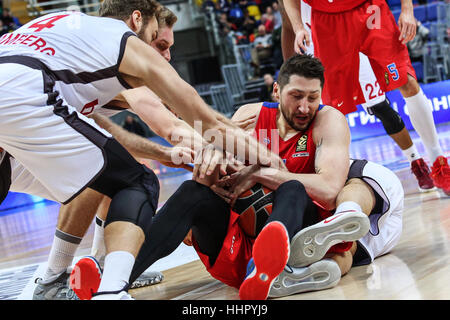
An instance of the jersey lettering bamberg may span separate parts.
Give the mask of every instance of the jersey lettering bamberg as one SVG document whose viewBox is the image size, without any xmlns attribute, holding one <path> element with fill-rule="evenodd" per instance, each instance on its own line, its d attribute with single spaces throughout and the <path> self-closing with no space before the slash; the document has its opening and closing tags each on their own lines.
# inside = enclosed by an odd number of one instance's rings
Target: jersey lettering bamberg
<svg viewBox="0 0 450 320">
<path fill-rule="evenodd" d="M 96 17 L 77 12 L 58 12 L 38 18 L 26 24 L 14 32 L 3 35 L 0 39 L 0 57 L 15 56 L 24 56 L 34 58 L 45 64 L 56 81 L 54 90 L 59 91 L 66 103 L 67 103 L 85 115 L 89 114 L 110 101 L 119 93 L 129 87 L 119 74 L 118 70 L 128 37 L 135 35 L 123 21 L 108 18 Z"/>
</svg>

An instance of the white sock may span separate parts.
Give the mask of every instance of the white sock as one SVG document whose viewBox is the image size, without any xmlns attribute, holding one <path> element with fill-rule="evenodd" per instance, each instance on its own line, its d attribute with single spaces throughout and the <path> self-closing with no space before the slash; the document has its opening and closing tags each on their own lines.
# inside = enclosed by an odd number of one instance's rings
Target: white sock
<svg viewBox="0 0 450 320">
<path fill-rule="evenodd" d="M 404 155 L 408 160 L 410 163 L 421 158 L 421 157 L 415 145 L 413 144 L 410 148 L 403 150 L 402 151 Z"/>
<path fill-rule="evenodd" d="M 357 211 L 362 212 L 362 210 L 359 204 L 353 201 L 344 201 L 346 202 L 342 202 L 337 208 L 336 207 L 335 214 L 337 214 L 344 211 L 353 210 Z"/>
<path fill-rule="evenodd" d="M 104 265 L 104 261 L 106 253 L 106 249 L 104 239 L 104 225 L 105 221 L 96 216 L 94 234 L 91 251 L 91 256 L 93 256 L 99 263 L 102 269 Z"/>
<path fill-rule="evenodd" d="M 125 251 L 115 251 L 106 255 L 105 260 L 105 265 L 101 281 L 98 292 L 117 291 L 123 289 L 128 283 L 135 260 L 134 256 L 130 253 Z"/>
<path fill-rule="evenodd" d="M 48 262 L 48 266 L 45 274 L 43 278 L 44 281 L 50 281 L 54 279 L 59 275 L 65 271 L 66 271 L 69 266 L 71 266 L 75 253 L 82 239 L 82 238 L 71 235 L 63 232 L 57 229 L 54 238 L 49 256 Z"/>
<path fill-rule="evenodd" d="M 421 138 L 422 141 L 430 161 L 433 163 L 437 157 L 443 155 L 442 149 L 439 143 L 438 137 L 434 121 L 431 107 L 427 98 L 421 88 L 417 95 L 405 99 L 412 125 Z"/>
</svg>

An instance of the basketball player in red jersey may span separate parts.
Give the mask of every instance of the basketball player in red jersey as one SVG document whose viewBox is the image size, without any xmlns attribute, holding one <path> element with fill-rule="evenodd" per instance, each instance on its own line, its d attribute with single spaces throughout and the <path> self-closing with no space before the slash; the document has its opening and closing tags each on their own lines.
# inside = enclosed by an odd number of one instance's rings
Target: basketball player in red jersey
<svg viewBox="0 0 450 320">
<path fill-rule="evenodd" d="M 275 104 L 258 104 L 242 107 L 232 121 L 242 121 L 249 118 L 258 117 L 257 127 L 262 130 L 275 129 L 269 136 L 271 147 L 281 145 L 280 152 L 289 170 L 298 170 L 298 173 L 281 170 L 271 177 L 254 174 L 264 168 L 253 166 L 246 167 L 237 174 L 224 179 L 209 188 L 210 183 L 196 176 L 197 181 L 186 181 L 163 206 L 153 220 L 149 232 L 152 236 L 143 246 L 136 260 L 130 279 L 130 284 L 145 270 L 156 261 L 174 251 L 192 229 L 192 242 L 202 261 L 212 276 L 226 284 L 240 289 L 241 299 L 264 299 L 269 295 L 275 297 L 312 290 L 326 289 L 337 284 L 341 276 L 350 270 L 354 256 L 362 256 L 368 263 L 381 252 L 379 247 L 373 249 L 364 240 L 369 229 L 367 216 L 363 212 L 371 213 L 377 201 L 374 192 L 366 185 L 361 183 L 362 171 L 370 167 L 355 161 L 351 171 L 357 174 L 348 175 L 349 161 L 348 157 L 349 131 L 345 118 L 333 108 L 319 106 L 323 75 L 323 69 L 319 61 L 309 56 L 297 56 L 288 61 L 280 72 L 279 92 L 282 103 L 279 107 Z M 255 178 L 259 178 L 274 191 L 273 210 L 264 227 L 255 239 L 247 236 L 239 225 L 239 215 L 232 210 L 230 204 L 233 198 L 256 183 Z M 311 241 L 313 254 L 306 260 L 302 255 L 301 238 L 318 230 L 333 235 L 319 245 Z M 331 214 L 314 204 L 311 194 L 316 202 L 329 209 L 336 208 L 336 196 L 339 204 L 334 217 L 324 221 L 325 227 L 319 222 Z M 247 265 L 253 266 L 252 257 L 258 270 L 257 277 L 246 277 Z M 293 279 L 299 279 L 294 286 L 285 287 L 282 280 L 286 275 Z M 332 232 L 345 226 L 350 226 L 346 233 L 337 239 Z M 354 243 L 332 246 L 343 241 L 352 241 L 361 239 L 362 250 Z M 326 282 L 313 276 L 317 270 L 329 276 Z M 220 188 L 222 184 L 228 184 L 234 180 L 232 192 Z M 401 183 L 393 177 L 391 184 L 401 190 Z M 268 139 L 266 135 L 262 131 L 256 132 L 259 137 Z M 288 259 L 292 259 L 292 266 L 285 270 Z M 330 250 L 331 258 L 321 259 Z M 386 221 L 389 213 L 380 211 Z M 392 202 L 391 208 L 399 208 Z M 390 249 L 384 246 L 383 253 Z M 200 168 L 197 172 L 206 172 Z M 348 177 L 352 178 L 346 183 Z"/>
<path fill-rule="evenodd" d="M 354 180 L 345 186 L 349 171 L 349 128 L 343 115 L 333 108 L 319 105 L 321 89 L 323 84 L 323 68 L 318 60 L 309 56 L 296 56 L 287 61 L 281 69 L 275 93 L 280 100 L 280 104 L 254 104 L 241 107 L 232 120 L 239 121 L 255 116 L 258 120 L 253 129 L 258 137 L 273 149 L 277 148 L 289 171 L 282 170 L 265 174 L 256 174 L 265 170 L 258 166 L 248 166 L 229 178 L 225 178 L 208 188 L 208 183 L 201 179 L 185 182 L 166 203 L 153 220 L 153 237 L 145 243 L 137 258 L 130 281 L 134 280 L 140 273 L 160 258 L 175 250 L 186 234 L 192 229 L 192 242 L 200 258 L 212 276 L 226 284 L 240 289 L 240 298 L 245 299 L 266 299 L 271 289 L 271 296 L 280 296 L 304 291 L 324 289 L 336 285 L 342 275 L 350 269 L 357 246 L 352 243 L 334 246 L 337 242 L 357 240 L 365 236 L 369 230 L 369 223 L 365 212 L 370 213 L 375 203 L 373 192 L 366 185 L 358 190 L 368 188 L 368 207 L 348 210 L 349 196 L 341 197 L 336 215 L 326 222 L 328 232 L 349 224 L 353 226 L 346 234 L 337 239 L 333 237 L 323 245 L 314 248 L 313 260 L 306 261 L 299 252 L 303 251 L 297 240 L 305 235 L 301 231 L 321 230 L 320 221 L 332 214 L 321 207 L 331 210 L 336 207 L 336 199 L 343 191 L 354 187 Z M 247 237 L 239 225 L 239 215 L 230 209 L 235 198 L 256 183 L 256 179 L 274 191 L 273 210 L 264 227 L 255 239 Z M 320 281 L 313 277 L 290 288 L 271 288 L 273 281 L 283 276 L 285 267 L 290 255 L 294 264 L 289 273 L 305 275 L 319 268 L 323 274 L 329 274 L 329 281 Z M 257 272 L 246 277 L 248 265 L 255 265 Z M 330 250 L 335 260 L 321 258 Z M 233 189 L 229 191 L 220 188 L 231 183 Z M 370 261 L 379 251 L 366 258 Z M 358 181 L 361 175 L 355 175 Z M 302 265 L 300 269 L 294 265 Z"/>
<path fill-rule="evenodd" d="M 414 38 L 416 31 L 412 0 L 402 0 L 401 12 L 397 26 L 393 16 L 384 0 L 333 1 L 323 0 L 305 0 L 311 7 L 311 31 L 314 45 L 315 55 L 320 58 L 325 67 L 326 82 L 322 98 L 324 102 L 337 108 L 345 114 L 356 110 L 356 105 L 365 102 L 358 83 L 359 63 L 359 52 L 367 55 L 382 91 L 387 92 L 398 88 L 405 99 L 412 124 L 422 139 L 430 161 L 433 165 L 431 175 L 435 186 L 442 189 L 446 194 L 450 194 L 450 167 L 439 142 L 430 106 L 427 99 L 419 85 L 405 44 Z M 305 43 L 308 47 L 311 40 L 303 25 L 301 14 L 300 2 L 295 0 L 284 0 L 284 7 L 296 36 L 293 49 L 298 53 L 306 52 Z"/>
<path fill-rule="evenodd" d="M 209 272 L 216 278 L 235 287 L 239 284 L 241 299 L 262 299 L 333 287 L 352 266 L 370 263 L 375 258 L 390 251 L 399 240 L 402 228 L 403 190 L 399 179 L 388 169 L 370 162 L 359 160 L 351 160 L 350 171 L 348 164 L 348 127 L 343 116 L 330 107 L 319 105 L 322 82 L 320 62 L 308 56 L 290 58 L 283 66 L 274 93 L 280 103 L 258 103 L 241 107 L 233 117 L 235 121 L 253 117 L 257 118 L 256 124 L 247 128 L 254 131 L 261 143 L 265 141 L 269 148 L 278 150 L 281 157 L 285 160 L 288 171 L 269 172 L 258 166 L 249 166 L 235 174 L 216 183 L 220 186 L 232 184 L 228 200 L 231 204 L 238 195 L 252 187 L 256 182 L 275 190 L 273 211 L 264 228 L 254 241 L 243 234 L 236 222 L 236 214 L 231 210 L 228 231 L 219 254 L 211 259 L 196 242 L 198 234 L 203 246 L 204 240 L 201 230 L 193 229 L 193 243 Z M 279 275 L 279 266 L 283 264 L 286 236 L 290 241 L 290 251 L 288 263 Z M 288 236 L 274 232 L 280 221 L 286 229 Z M 246 279 L 241 283 L 244 262 L 249 260 Z M 227 193 L 223 191 L 217 193 L 227 200 Z M 321 208 L 335 211 L 333 217 L 324 219 L 332 213 Z M 375 181 L 380 188 L 376 189 L 370 185 Z M 367 221 L 370 214 L 370 234 Z M 343 241 L 354 241 L 358 242 L 347 242 L 332 246 Z M 347 232 L 341 232 L 345 225 Z M 324 218 L 323 222 L 313 223 Z M 213 205 L 208 211 L 215 210 Z"/>
</svg>

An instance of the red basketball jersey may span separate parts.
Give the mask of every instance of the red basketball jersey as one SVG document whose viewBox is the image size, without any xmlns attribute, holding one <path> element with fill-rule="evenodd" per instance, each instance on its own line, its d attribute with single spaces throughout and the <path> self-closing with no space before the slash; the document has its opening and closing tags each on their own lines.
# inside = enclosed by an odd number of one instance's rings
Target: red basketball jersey
<svg viewBox="0 0 450 320">
<path fill-rule="evenodd" d="M 279 155 L 284 162 L 289 172 L 298 173 L 315 173 L 315 168 L 314 164 L 316 147 L 313 141 L 312 134 L 314 123 L 314 119 L 311 123 L 308 129 L 302 132 L 298 132 L 296 135 L 285 141 L 279 137 L 276 122 L 279 103 L 269 103 L 265 102 L 262 107 L 259 116 L 255 129 L 254 134 L 260 143 L 264 145 L 273 152 Z"/>
<path fill-rule="evenodd" d="M 368 0 L 303 0 L 310 5 L 312 9 L 324 12 L 334 13 L 347 11 L 357 7 L 363 3 Z"/>
</svg>

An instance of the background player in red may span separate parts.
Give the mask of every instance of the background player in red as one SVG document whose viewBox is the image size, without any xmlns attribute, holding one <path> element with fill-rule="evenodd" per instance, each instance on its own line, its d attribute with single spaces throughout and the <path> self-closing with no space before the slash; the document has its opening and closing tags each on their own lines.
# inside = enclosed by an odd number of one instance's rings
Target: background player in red
<svg viewBox="0 0 450 320">
<path fill-rule="evenodd" d="M 380 120 L 386 132 L 397 144 L 410 164 L 412 173 L 414 174 L 418 182 L 419 190 L 423 192 L 435 190 L 433 182 L 430 176 L 430 171 L 428 166 L 418 151 L 400 115 L 391 107 L 390 103 L 385 94 L 381 89 L 377 79 L 373 71 L 369 60 L 367 56 L 360 52 L 359 55 L 360 60 L 359 73 L 359 82 L 365 103 L 362 104 L 363 109 L 369 114 L 373 115 Z M 309 36 L 311 37 L 311 7 L 303 1 L 301 1 L 301 11 L 302 21 Z M 288 31 L 292 37 L 292 42 L 289 47 L 284 43 L 283 50 L 293 55 L 295 52 L 293 46 L 295 35 L 286 16 L 287 33 Z M 311 41 L 306 53 L 314 55 L 314 46 Z"/>
<path fill-rule="evenodd" d="M 444 190 L 445 194 L 450 194 L 450 170 L 447 160 L 439 143 L 431 109 L 426 98 L 417 81 L 405 44 L 415 37 L 416 27 L 411 0 L 402 0 L 402 10 L 397 26 L 385 0 L 370 0 L 348 1 L 309 0 L 305 2 L 312 6 L 311 27 L 315 53 L 322 61 L 326 69 L 325 76 L 327 80 L 322 98 L 324 102 L 337 108 L 345 114 L 356 110 L 356 105 L 364 102 L 358 82 L 359 51 L 367 55 L 382 90 L 386 92 L 399 88 L 406 102 L 412 124 L 422 139 L 430 161 L 433 165 L 431 176 L 435 185 Z M 302 23 L 300 1 L 284 0 L 284 6 L 296 36 L 293 49 L 298 53 L 305 52 L 311 40 Z"/>
</svg>

